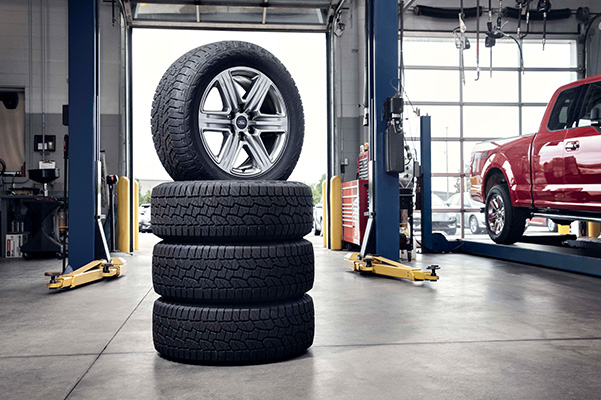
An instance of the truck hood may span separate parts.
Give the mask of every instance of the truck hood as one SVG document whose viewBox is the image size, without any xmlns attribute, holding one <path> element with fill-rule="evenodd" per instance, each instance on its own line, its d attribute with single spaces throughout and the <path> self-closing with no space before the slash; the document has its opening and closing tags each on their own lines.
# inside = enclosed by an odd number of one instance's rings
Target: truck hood
<svg viewBox="0 0 601 400">
<path fill-rule="evenodd" d="M 475 145 L 473 149 L 473 153 L 489 152 L 498 150 L 501 146 L 502 147 L 506 146 L 526 137 L 531 137 L 535 135 L 535 133 L 499 139 L 494 139 L 482 142 Z"/>
</svg>

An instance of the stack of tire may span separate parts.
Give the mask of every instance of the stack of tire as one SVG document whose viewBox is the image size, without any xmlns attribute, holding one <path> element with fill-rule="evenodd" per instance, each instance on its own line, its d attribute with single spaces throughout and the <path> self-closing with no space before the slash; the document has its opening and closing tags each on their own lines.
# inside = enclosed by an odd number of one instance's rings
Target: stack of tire
<svg viewBox="0 0 601 400">
<path fill-rule="evenodd" d="M 299 128 L 301 145 L 304 126 L 300 98 L 291 77 L 275 57 L 255 46 L 239 42 L 223 42 L 197 48 L 184 55 L 168 69 L 158 87 L 153 104 L 152 131 L 158 155 L 166 169 L 176 182 L 159 185 L 152 192 L 152 232 L 164 240 L 155 246 L 152 259 L 154 289 L 161 297 L 155 301 L 153 316 L 153 337 L 155 348 L 163 357 L 178 361 L 211 364 L 241 364 L 270 362 L 290 358 L 301 354 L 312 345 L 314 334 L 314 308 L 312 298 L 305 293 L 312 289 L 314 278 L 314 255 L 311 243 L 301 238 L 312 230 L 312 190 L 304 184 L 285 181 L 296 164 L 298 153 L 286 161 L 285 157 L 291 147 L 296 152 Z M 300 127 L 288 124 L 290 137 L 279 151 L 279 159 L 263 171 L 255 167 L 252 176 L 241 176 L 221 168 L 208 157 L 209 150 L 198 138 L 203 130 L 190 122 L 198 112 L 197 100 L 225 69 L 231 70 L 233 61 L 241 62 L 271 78 L 270 69 L 275 64 L 287 74 L 294 90 L 291 97 L 283 88 L 277 94 L 288 110 L 300 109 Z M 233 126 L 232 132 L 241 138 L 247 133 Z M 253 164 L 250 152 L 246 165 Z M 238 114 L 231 113 L 234 125 Z M 254 114 L 248 113 L 243 117 L 251 119 Z M 237 82 L 243 86 L 246 81 L 242 79 Z"/>
</svg>

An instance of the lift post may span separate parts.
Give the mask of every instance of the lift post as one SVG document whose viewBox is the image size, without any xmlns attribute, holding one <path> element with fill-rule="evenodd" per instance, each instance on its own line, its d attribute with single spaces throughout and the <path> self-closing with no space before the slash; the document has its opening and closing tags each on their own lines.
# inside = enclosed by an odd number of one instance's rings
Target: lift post
<svg viewBox="0 0 601 400">
<path fill-rule="evenodd" d="M 413 268 L 392 260 L 387 259 L 376 255 L 367 255 L 363 258 L 357 253 L 349 253 L 344 258 L 351 263 L 353 271 L 363 272 L 367 272 L 403 279 L 414 281 L 438 281 L 439 277 L 435 271 L 441 268 L 437 265 L 431 265 L 426 268 L 430 271 L 425 271 L 418 268 Z"/>
</svg>

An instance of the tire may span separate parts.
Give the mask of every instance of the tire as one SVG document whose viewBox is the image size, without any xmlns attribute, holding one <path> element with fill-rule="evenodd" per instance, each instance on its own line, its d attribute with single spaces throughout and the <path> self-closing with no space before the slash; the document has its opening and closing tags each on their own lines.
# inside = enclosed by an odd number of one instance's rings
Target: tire
<svg viewBox="0 0 601 400">
<path fill-rule="evenodd" d="M 558 224 L 555 223 L 552 219 L 548 218 L 547 218 L 546 222 L 547 228 L 549 232 L 558 232 Z"/>
<path fill-rule="evenodd" d="M 447 235 L 452 236 L 456 234 L 457 232 L 457 228 L 450 228 L 445 231 L 445 232 Z"/>
<path fill-rule="evenodd" d="M 238 245 L 197 245 L 158 243 L 153 249 L 153 282 L 155 292 L 169 300 L 178 300 L 188 303 L 208 303 L 217 304 L 240 303 L 256 303 L 270 301 L 277 301 L 300 297 L 312 288 L 314 277 L 314 256 L 312 244 L 305 240 L 278 243 L 256 244 L 252 246 Z"/>
<path fill-rule="evenodd" d="M 181 242 L 216 242 L 224 243 L 239 242 L 255 242 L 282 241 L 302 238 L 312 230 L 312 193 L 309 186 L 295 182 L 267 181 L 200 181 L 196 182 L 175 182 L 161 184 L 153 189 L 152 198 L 152 232 L 163 239 Z"/>
<path fill-rule="evenodd" d="M 521 238 L 524 232 L 527 213 L 522 209 L 513 207 L 507 186 L 504 184 L 498 184 L 493 186 L 487 195 L 485 205 L 485 213 L 486 229 L 489 236 L 493 241 L 499 244 L 513 244 Z"/>
<path fill-rule="evenodd" d="M 313 227 L 313 231 L 315 236 L 320 236 L 321 234 L 321 230 L 317 228 L 317 224 L 314 220 L 313 225 L 314 225 Z"/>
<path fill-rule="evenodd" d="M 304 116 L 302 102 L 297 88 L 290 74 L 279 60 L 265 49 L 249 43 L 233 41 L 223 41 L 199 47 L 183 55 L 168 68 L 157 87 L 152 105 L 151 126 L 153 140 L 160 160 L 167 171 L 174 180 L 249 179 L 284 180 L 291 174 L 299 158 L 304 138 Z"/>
<path fill-rule="evenodd" d="M 470 232 L 475 235 L 479 233 L 481 229 L 478 223 L 477 217 L 475 215 L 471 215 L 469 219 L 469 224 Z"/>
<path fill-rule="evenodd" d="M 314 306 L 310 296 L 305 296 L 289 301 L 252 306 L 219 307 L 176 304 L 160 298 L 155 301 L 153 313 L 153 338 L 155 349 L 166 358 L 177 361 L 208 364 L 246 364 L 271 362 L 293 357 L 301 354 L 312 345 L 314 336 Z"/>
</svg>

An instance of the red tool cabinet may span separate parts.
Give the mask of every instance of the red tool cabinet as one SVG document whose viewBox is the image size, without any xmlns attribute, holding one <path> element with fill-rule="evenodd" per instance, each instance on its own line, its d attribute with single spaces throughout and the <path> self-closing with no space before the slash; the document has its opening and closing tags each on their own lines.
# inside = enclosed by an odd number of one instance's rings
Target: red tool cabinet
<svg viewBox="0 0 601 400">
<path fill-rule="evenodd" d="M 364 179 L 355 180 L 342 183 L 342 217 L 343 231 L 342 240 L 348 243 L 352 243 L 360 246 L 364 235 L 367 222 L 366 212 L 368 207 L 367 190 L 368 180 Z"/>
</svg>

